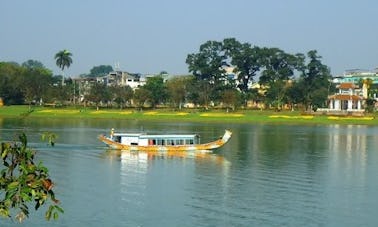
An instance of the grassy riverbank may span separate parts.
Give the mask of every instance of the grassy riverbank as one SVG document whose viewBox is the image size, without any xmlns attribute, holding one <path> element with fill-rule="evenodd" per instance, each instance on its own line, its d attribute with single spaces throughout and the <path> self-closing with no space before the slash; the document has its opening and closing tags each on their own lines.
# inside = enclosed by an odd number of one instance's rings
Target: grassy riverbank
<svg viewBox="0 0 378 227">
<path fill-rule="evenodd" d="M 213 122 L 256 123 L 271 123 L 316 124 L 353 124 L 378 125 L 378 120 L 375 116 L 359 117 L 314 116 L 310 115 L 304 115 L 300 112 L 292 111 L 284 111 L 280 112 L 268 111 L 251 110 L 232 112 L 227 113 L 223 110 L 201 111 L 191 109 L 187 109 L 180 111 L 167 110 L 163 109 L 155 110 L 148 110 L 138 111 L 134 109 L 116 110 L 118 109 L 103 109 L 99 110 L 88 108 L 62 108 L 40 107 L 34 107 L 30 109 L 29 106 L 5 106 L 0 108 L 0 117 L 35 118 L 81 118 L 85 119 L 89 118 L 96 119 L 129 119 L 144 120 L 167 121 L 209 122 Z"/>
</svg>

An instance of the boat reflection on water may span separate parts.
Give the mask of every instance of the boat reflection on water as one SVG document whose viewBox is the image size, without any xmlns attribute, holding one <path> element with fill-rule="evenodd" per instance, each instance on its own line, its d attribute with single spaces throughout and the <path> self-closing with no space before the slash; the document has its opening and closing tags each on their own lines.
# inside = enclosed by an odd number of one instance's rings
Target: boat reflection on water
<svg viewBox="0 0 378 227">
<path fill-rule="evenodd" d="M 221 155 L 215 154 L 211 151 L 207 150 L 193 152 L 173 151 L 160 152 L 150 151 L 152 152 L 144 151 L 136 151 L 120 150 L 108 149 L 104 154 L 111 159 L 115 159 L 113 158 L 119 159 L 123 162 L 128 160 L 133 162 L 137 161 L 142 163 L 146 163 L 150 160 L 163 159 L 191 159 L 204 161 L 208 161 L 220 164 L 221 165 L 227 165 L 228 161 Z"/>
<path fill-rule="evenodd" d="M 146 220 L 145 213 L 156 212 L 161 215 L 159 208 L 169 206 L 180 207 L 188 199 L 192 199 L 186 197 L 188 190 L 195 194 L 208 186 L 208 181 L 202 179 L 209 177 L 207 173 L 212 172 L 215 176 L 220 176 L 220 180 L 211 181 L 218 187 L 229 188 L 229 178 L 230 167 L 229 163 L 222 155 L 206 151 L 206 152 L 138 152 L 115 150 L 111 149 L 104 152 L 105 158 L 110 161 L 112 166 L 119 168 L 119 174 L 114 174 L 110 177 L 114 179 L 119 179 L 119 191 L 117 197 L 121 203 L 128 204 L 123 212 L 139 220 Z M 168 194 L 169 198 L 165 199 Z M 203 182 L 199 184 L 196 182 Z"/>
</svg>

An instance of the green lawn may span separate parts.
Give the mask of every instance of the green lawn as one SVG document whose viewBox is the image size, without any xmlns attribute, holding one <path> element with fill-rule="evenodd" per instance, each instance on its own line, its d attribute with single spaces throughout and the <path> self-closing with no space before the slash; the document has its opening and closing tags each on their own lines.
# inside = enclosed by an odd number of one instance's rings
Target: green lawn
<svg viewBox="0 0 378 227">
<path fill-rule="evenodd" d="M 180 111 L 169 110 L 165 109 L 136 111 L 136 109 L 126 109 L 122 110 L 116 109 L 102 109 L 98 110 L 90 108 L 76 108 L 72 107 L 66 108 L 41 107 L 17 106 L 4 106 L 0 108 L 0 117 L 32 117 L 45 118 L 85 118 L 128 119 L 150 120 L 161 121 L 177 121 L 200 122 L 215 122 L 252 123 L 276 123 L 309 124 L 353 124 L 378 125 L 378 121 L 374 116 L 364 117 L 343 117 L 321 116 L 304 115 L 297 111 L 285 111 L 277 112 L 271 111 L 249 110 L 233 112 L 228 113 L 224 110 L 198 111 L 200 110 L 187 109 Z"/>
</svg>

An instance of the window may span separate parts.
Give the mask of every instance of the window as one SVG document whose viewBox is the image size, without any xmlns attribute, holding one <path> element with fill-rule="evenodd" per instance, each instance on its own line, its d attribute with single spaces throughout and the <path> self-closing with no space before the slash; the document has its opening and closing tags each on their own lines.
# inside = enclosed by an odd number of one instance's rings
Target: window
<svg viewBox="0 0 378 227">
<path fill-rule="evenodd" d="M 189 145 L 190 144 L 194 144 L 194 143 L 193 139 L 186 139 L 185 142 L 185 144 Z"/>
</svg>

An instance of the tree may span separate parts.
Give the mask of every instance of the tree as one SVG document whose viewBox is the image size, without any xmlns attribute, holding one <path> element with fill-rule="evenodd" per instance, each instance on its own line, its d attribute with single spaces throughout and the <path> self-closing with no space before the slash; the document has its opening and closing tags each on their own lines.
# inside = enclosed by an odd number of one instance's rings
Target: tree
<svg viewBox="0 0 378 227">
<path fill-rule="evenodd" d="M 99 83 L 94 83 L 91 87 L 89 92 L 90 93 L 86 95 L 86 99 L 91 102 L 94 102 L 96 106 L 96 109 L 99 110 L 99 106 L 100 102 L 106 102 L 110 100 L 110 93 L 108 88 L 105 84 Z"/>
<path fill-rule="evenodd" d="M 371 88 L 373 84 L 373 80 L 370 78 L 361 78 L 358 83 L 359 87 L 362 88 L 362 93 L 364 98 L 372 97 L 374 93 L 373 92 L 371 89 Z"/>
<path fill-rule="evenodd" d="M 24 73 L 25 69 L 17 64 L 13 63 L 5 62 L 0 62 L 0 96 L 3 100 L 5 104 L 23 104 L 24 98 L 22 90 L 19 88 L 23 86 L 22 80 Z"/>
<path fill-rule="evenodd" d="M 312 50 L 307 53 L 307 56 L 309 59 L 308 63 L 302 69 L 302 73 L 301 77 L 299 81 L 301 89 L 303 90 L 304 98 L 304 103 L 306 110 L 311 109 L 315 110 L 319 107 L 324 106 L 328 96 L 328 93 L 331 87 L 331 77 L 329 68 L 325 65 L 322 64 L 321 60 L 321 56 L 318 56 L 316 50 Z"/>
<path fill-rule="evenodd" d="M 36 60 L 28 59 L 30 60 L 28 60 L 23 63 L 22 62 L 22 67 L 24 67 L 30 69 L 42 69 L 40 68 L 44 69 L 45 68 L 43 64 L 40 62 Z"/>
<path fill-rule="evenodd" d="M 0 183 L 0 195 L 5 196 L 0 199 L 0 216 L 12 218 L 14 217 L 20 222 L 29 216 L 29 204 L 34 203 L 35 204 L 34 208 L 37 210 L 47 202 L 51 202 L 49 207 L 46 212 L 45 216 L 48 221 L 52 218 L 57 219 L 59 214 L 57 213 L 63 213 L 63 209 L 58 205 L 59 201 L 55 197 L 55 195 L 52 189 L 54 185 L 51 179 L 49 177 L 48 170 L 40 161 L 37 165 L 34 160 L 36 152 L 31 149 L 27 146 L 27 138 L 25 134 L 21 134 L 19 137 L 19 142 L 5 142 L 1 143 L 1 149 L 0 153 L 2 163 L 5 168 L 1 170 Z M 12 210 L 16 210 L 17 214 L 13 216 Z"/>
<path fill-rule="evenodd" d="M 101 65 L 97 66 L 94 66 L 90 71 L 89 76 L 92 77 L 98 77 L 105 76 L 109 73 L 113 71 L 113 70 L 112 66 L 108 65 Z"/>
<path fill-rule="evenodd" d="M 224 39 L 223 43 L 223 47 L 226 52 L 227 56 L 231 59 L 230 63 L 235 67 L 234 72 L 237 73 L 237 87 L 245 94 L 248 92 L 250 83 L 254 80 L 253 79 L 257 74 L 261 67 L 261 52 L 260 48 L 256 46 L 252 47 L 249 43 L 243 43 L 238 42 L 235 38 L 227 38 L 229 39 Z"/>
<path fill-rule="evenodd" d="M 222 95 L 222 99 L 223 103 L 226 107 L 227 109 L 227 113 L 229 110 L 230 107 L 232 110 L 236 110 L 235 109 L 239 103 L 240 97 L 240 92 L 235 89 L 228 89 L 230 90 L 225 90 Z"/>
<path fill-rule="evenodd" d="M 151 97 L 151 92 L 144 87 L 139 87 L 141 88 L 136 89 L 134 93 L 134 98 L 135 106 L 138 108 L 142 109 L 147 100 Z"/>
<path fill-rule="evenodd" d="M 167 89 L 163 79 L 161 76 L 154 76 L 156 77 L 151 77 L 147 79 L 146 83 L 143 87 L 149 91 L 150 91 L 151 97 L 150 95 L 149 99 L 151 102 L 152 107 L 155 107 L 156 105 L 161 103 L 165 101 L 167 97 Z"/>
<path fill-rule="evenodd" d="M 29 108 L 33 101 L 43 101 L 41 97 L 46 97 L 45 93 L 49 88 L 52 84 L 52 71 L 44 67 L 43 64 L 38 61 L 34 60 L 28 60 L 22 64 L 23 69 L 22 82 L 19 88 L 22 90 L 26 102 L 29 103 Z"/>
<path fill-rule="evenodd" d="M 224 51 L 223 47 L 222 42 L 212 41 L 208 41 L 201 45 L 198 53 L 189 54 L 186 59 L 186 63 L 188 64 L 189 68 L 189 72 L 193 73 L 200 86 L 204 88 L 202 91 L 204 98 L 205 103 L 203 104 L 207 107 L 211 98 L 219 98 L 215 91 L 219 90 L 225 83 L 226 79 L 225 71 L 223 67 L 226 63 L 227 58 Z"/>
<path fill-rule="evenodd" d="M 110 92 L 112 95 L 112 100 L 116 102 L 120 108 L 121 109 L 132 99 L 133 95 L 133 91 L 131 87 L 129 86 L 113 86 L 111 87 L 110 88 Z"/>
<path fill-rule="evenodd" d="M 71 59 L 72 54 L 67 50 L 63 50 L 56 53 L 55 57 L 56 61 L 56 65 L 60 68 L 61 68 L 63 74 L 62 81 L 62 87 L 64 84 L 64 68 L 69 68 L 72 63 L 72 57 Z"/>
<path fill-rule="evenodd" d="M 274 105 L 276 109 L 281 109 L 285 99 L 287 99 L 287 91 L 290 86 L 291 80 L 293 79 L 296 68 L 298 68 L 298 58 L 294 55 L 288 54 L 281 50 L 277 48 L 261 48 L 262 56 L 261 61 L 264 68 L 259 79 L 259 83 L 264 86 L 269 87 L 266 94 L 268 104 Z"/>
<path fill-rule="evenodd" d="M 179 109 L 181 109 L 186 97 L 188 93 L 189 82 L 194 79 L 193 78 L 192 76 L 179 76 L 171 79 L 167 81 L 167 87 L 169 96 L 174 106 L 178 106 Z"/>
<path fill-rule="evenodd" d="M 40 69 L 36 68 L 38 69 L 33 69 L 25 71 L 24 82 L 22 88 L 22 90 L 24 94 L 25 99 L 29 104 L 30 105 L 32 101 L 40 101 L 44 95 L 44 93 L 49 89 L 47 88 L 51 86 L 52 80 L 52 76 L 51 72 L 43 69 Z"/>
<path fill-rule="evenodd" d="M 302 103 L 304 103 L 304 91 L 301 86 L 301 83 L 295 80 L 290 84 L 292 85 L 287 88 L 286 95 L 288 104 L 290 104 L 292 110 L 293 110 L 295 105 Z"/>
<path fill-rule="evenodd" d="M 366 106 L 365 108 L 366 112 L 371 113 L 375 112 L 374 111 L 376 100 L 373 98 L 370 97 L 366 99 Z"/>
</svg>

